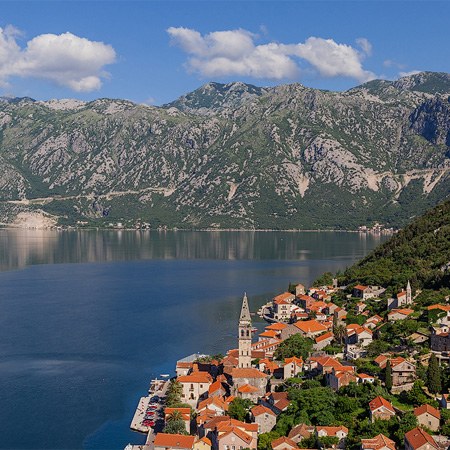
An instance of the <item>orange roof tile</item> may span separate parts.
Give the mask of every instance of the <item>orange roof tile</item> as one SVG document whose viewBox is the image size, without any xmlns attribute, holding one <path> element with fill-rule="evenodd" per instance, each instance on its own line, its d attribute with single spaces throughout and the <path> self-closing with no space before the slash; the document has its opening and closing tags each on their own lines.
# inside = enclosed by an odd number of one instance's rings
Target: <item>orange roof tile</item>
<svg viewBox="0 0 450 450">
<path fill-rule="evenodd" d="M 293 362 L 293 363 L 298 364 L 298 365 L 303 364 L 303 359 L 302 357 L 298 358 L 294 356 L 290 358 L 287 358 L 284 360 L 285 364 L 289 364 Z"/>
<path fill-rule="evenodd" d="M 273 301 L 281 300 L 294 299 L 295 297 L 295 295 L 290 293 L 291 292 L 287 292 L 280 294 L 274 297 Z"/>
<path fill-rule="evenodd" d="M 285 329 L 288 325 L 284 323 L 276 322 L 278 323 L 274 323 L 264 328 L 267 330 L 272 330 L 279 331 Z"/>
<path fill-rule="evenodd" d="M 288 438 L 293 438 L 297 436 L 301 436 L 303 438 L 307 438 L 311 436 L 311 435 L 314 431 L 314 426 L 312 426 L 304 424 L 300 424 L 298 425 L 293 427 L 289 433 Z"/>
<path fill-rule="evenodd" d="M 214 397 L 209 397 L 206 399 L 200 402 L 198 406 L 198 410 L 201 410 L 208 407 L 210 405 L 214 405 L 223 410 L 226 411 L 228 410 L 228 405 L 223 399 L 219 397 L 213 396 Z"/>
<path fill-rule="evenodd" d="M 427 310 L 439 309 L 443 311 L 450 311 L 450 305 L 447 305 L 435 304 L 430 306 L 429 307 L 428 305 Z"/>
<path fill-rule="evenodd" d="M 334 336 L 332 332 L 327 332 L 315 338 L 315 342 L 318 343 L 328 339 L 334 339 Z"/>
<path fill-rule="evenodd" d="M 384 407 L 390 411 L 395 415 L 395 411 L 391 403 L 387 400 L 380 396 L 378 396 L 370 402 L 369 403 L 369 407 L 372 412 L 373 412 L 382 407 Z"/>
<path fill-rule="evenodd" d="M 376 378 L 372 376 L 364 373 L 360 373 L 356 375 L 362 379 L 373 379 Z"/>
<path fill-rule="evenodd" d="M 248 444 L 250 444 L 253 438 L 253 437 L 248 434 L 242 430 L 236 427 L 232 427 L 230 430 L 218 436 L 219 441 L 225 437 L 231 434 L 233 434 Z"/>
<path fill-rule="evenodd" d="M 347 434 L 348 434 L 348 428 L 347 428 L 344 426 L 319 426 L 317 427 L 316 428 L 317 432 L 322 431 L 322 430 L 326 432 L 327 436 L 336 436 L 337 432 L 342 431 Z"/>
<path fill-rule="evenodd" d="M 390 439 L 382 434 L 380 434 L 370 439 L 361 439 L 362 450 L 378 450 L 386 447 L 391 450 L 396 450 L 395 442 Z"/>
<path fill-rule="evenodd" d="M 181 383 L 212 383 L 212 379 L 211 375 L 206 372 L 196 372 L 189 375 L 177 377 L 177 381 Z"/>
<path fill-rule="evenodd" d="M 194 436 L 181 435 L 177 434 L 157 433 L 155 437 L 154 444 L 155 447 L 160 447 L 180 449 L 182 448 L 186 449 L 190 449 L 193 447 L 195 440 Z"/>
<path fill-rule="evenodd" d="M 290 405 L 290 401 L 287 399 L 280 399 L 274 403 L 274 406 L 278 409 L 282 411 L 288 406 Z"/>
<path fill-rule="evenodd" d="M 407 316 L 413 313 L 414 311 L 415 310 L 404 308 L 406 309 L 393 309 L 388 313 L 388 317 L 389 316 L 396 314 L 396 313 Z"/>
<path fill-rule="evenodd" d="M 427 413 L 435 417 L 440 420 L 441 415 L 439 410 L 428 404 L 424 404 L 414 409 L 414 415 L 417 417 L 425 413 Z"/>
<path fill-rule="evenodd" d="M 232 373 L 232 378 L 265 378 L 268 376 L 255 368 L 233 368 Z"/>
<path fill-rule="evenodd" d="M 367 286 L 361 285 L 357 285 L 353 288 L 357 290 L 361 290 L 363 291 L 369 287 Z"/>
<path fill-rule="evenodd" d="M 259 334 L 260 337 L 268 337 L 272 338 L 277 336 L 278 333 L 274 330 L 268 330 Z"/>
<path fill-rule="evenodd" d="M 238 392 L 245 393 L 253 393 L 258 391 L 258 388 L 255 387 L 248 384 L 244 384 L 238 388 Z"/>
<path fill-rule="evenodd" d="M 327 329 L 325 326 L 313 319 L 312 320 L 295 322 L 297 323 L 293 324 L 299 329 L 305 333 L 307 333 L 312 332 L 312 333 L 316 332 L 327 331 Z"/>
<path fill-rule="evenodd" d="M 405 434 L 405 440 L 407 440 L 410 445 L 414 450 L 419 448 L 424 445 L 428 444 L 437 449 L 439 448 L 433 438 L 426 432 L 420 428 L 414 428 Z"/>
<path fill-rule="evenodd" d="M 271 442 L 272 449 L 273 449 L 281 445 L 283 445 L 283 449 L 286 448 L 292 448 L 297 449 L 298 447 L 296 443 L 292 440 L 284 436 L 281 437 Z"/>
<path fill-rule="evenodd" d="M 201 438 L 197 441 L 202 441 L 207 444 L 207 445 L 212 446 L 212 444 L 211 440 L 206 437 L 203 437 Z"/>
<path fill-rule="evenodd" d="M 258 406 L 254 406 L 251 410 L 252 413 L 254 417 L 264 414 L 268 414 L 276 417 L 276 414 L 270 409 L 262 405 L 256 405 Z"/>
</svg>

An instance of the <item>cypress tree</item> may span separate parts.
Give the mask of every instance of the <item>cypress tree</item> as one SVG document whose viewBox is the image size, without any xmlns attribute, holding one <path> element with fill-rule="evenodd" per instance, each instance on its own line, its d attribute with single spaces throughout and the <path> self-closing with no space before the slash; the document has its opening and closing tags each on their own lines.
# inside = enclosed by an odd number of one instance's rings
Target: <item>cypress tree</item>
<svg viewBox="0 0 450 450">
<path fill-rule="evenodd" d="M 440 370 L 437 358 L 433 353 L 430 358 L 427 373 L 427 382 L 426 384 L 430 392 L 434 394 L 442 391 L 442 387 Z"/>
<path fill-rule="evenodd" d="M 385 385 L 388 390 L 390 390 L 392 387 L 392 370 L 390 360 L 388 360 L 386 365 L 385 374 Z"/>
</svg>

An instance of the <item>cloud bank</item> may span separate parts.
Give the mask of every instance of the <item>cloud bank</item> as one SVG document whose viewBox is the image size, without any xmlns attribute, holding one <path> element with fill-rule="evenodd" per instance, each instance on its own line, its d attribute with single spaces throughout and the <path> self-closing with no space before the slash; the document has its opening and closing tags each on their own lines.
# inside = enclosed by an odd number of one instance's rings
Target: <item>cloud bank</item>
<svg viewBox="0 0 450 450">
<path fill-rule="evenodd" d="M 17 42 L 20 32 L 12 26 L 8 26 L 0 30 L 0 86 L 7 86 L 10 78 L 14 76 L 25 78 L 36 78 L 45 79 L 78 92 L 87 92 L 99 89 L 102 85 L 102 79 L 108 77 L 108 73 L 104 71 L 104 66 L 116 62 L 116 53 L 112 46 L 80 37 L 68 32 L 59 35 L 51 34 L 45 34 L 39 35 L 28 41 L 23 49 Z"/>
<path fill-rule="evenodd" d="M 310 37 L 304 43 L 290 44 L 275 43 L 259 44 L 254 43 L 258 36 L 246 30 L 241 29 L 225 31 L 217 31 L 202 35 L 197 30 L 181 27 L 169 27 L 167 31 L 171 38 L 171 43 L 179 47 L 189 55 L 186 64 L 188 71 L 207 77 L 236 75 L 270 79 L 292 79 L 297 77 L 302 73 L 300 63 L 308 63 L 322 77 L 350 77 L 362 82 L 371 80 L 375 78 L 375 74 L 363 68 L 362 63 L 365 57 L 370 55 L 372 48 L 370 42 L 364 38 L 358 38 L 356 42 L 360 50 L 349 45 L 337 43 L 333 40 L 316 37 Z"/>
</svg>

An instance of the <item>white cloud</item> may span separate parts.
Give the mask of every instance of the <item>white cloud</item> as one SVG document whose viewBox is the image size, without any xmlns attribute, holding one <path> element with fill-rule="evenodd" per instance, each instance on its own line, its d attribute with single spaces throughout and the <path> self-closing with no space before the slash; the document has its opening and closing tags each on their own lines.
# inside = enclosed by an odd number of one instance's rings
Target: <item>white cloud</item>
<svg viewBox="0 0 450 450">
<path fill-rule="evenodd" d="M 338 44 L 333 40 L 314 37 L 309 37 L 304 44 L 298 44 L 294 46 L 293 53 L 309 62 L 323 77 L 335 77 L 342 76 L 354 78 L 360 81 L 368 81 L 376 77 L 373 73 L 363 69 L 362 64 L 363 55 L 351 46 L 344 44 Z"/>
<path fill-rule="evenodd" d="M 172 44 L 178 46 L 189 55 L 186 66 L 189 71 L 198 73 L 205 77 L 238 75 L 258 78 L 281 79 L 298 77 L 300 73 L 299 61 L 307 61 L 321 76 L 328 77 L 344 76 L 355 78 L 360 81 L 366 81 L 376 77 L 373 73 L 363 69 L 362 62 L 366 55 L 371 55 L 371 43 L 363 37 L 356 40 L 363 52 L 345 44 L 339 44 L 332 40 L 314 37 L 308 38 L 304 43 L 292 44 L 269 43 L 256 45 L 257 35 L 242 29 L 212 32 L 203 36 L 196 30 L 180 27 L 172 27 L 167 30 L 170 36 Z"/>
<path fill-rule="evenodd" d="M 102 86 L 102 79 L 108 77 L 108 73 L 104 71 L 104 66 L 115 62 L 116 54 L 113 46 L 79 37 L 69 32 L 58 35 L 52 34 L 43 34 L 35 37 L 26 43 L 25 48 L 21 48 L 15 40 L 19 33 L 14 27 L 7 27 L 0 30 L 0 83 L 5 85 L 12 76 L 27 78 L 31 77 L 45 79 L 79 92 L 97 90 Z"/>
<path fill-rule="evenodd" d="M 370 56 L 372 53 L 372 44 L 365 38 L 357 38 L 356 41 L 357 44 L 362 50 L 365 54 L 365 55 Z"/>
</svg>

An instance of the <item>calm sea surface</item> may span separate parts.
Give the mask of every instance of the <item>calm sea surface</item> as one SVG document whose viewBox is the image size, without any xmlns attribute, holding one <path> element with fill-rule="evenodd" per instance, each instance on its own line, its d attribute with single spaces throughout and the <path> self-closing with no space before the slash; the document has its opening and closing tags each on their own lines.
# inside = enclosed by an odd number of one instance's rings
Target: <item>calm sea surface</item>
<svg viewBox="0 0 450 450">
<path fill-rule="evenodd" d="M 316 232 L 234 232 L 32 231 L 0 229 L 0 448 L 47 449 L 123 449 L 127 443 L 144 443 L 144 435 L 131 432 L 128 428 L 139 397 L 146 394 L 150 379 L 162 373 L 173 373 L 176 360 L 195 352 L 222 353 L 235 346 L 236 325 L 243 293 L 247 292 L 252 310 L 287 288 L 289 282 L 308 284 L 325 271 L 337 271 L 360 259 L 385 238 L 348 233 Z"/>
</svg>

